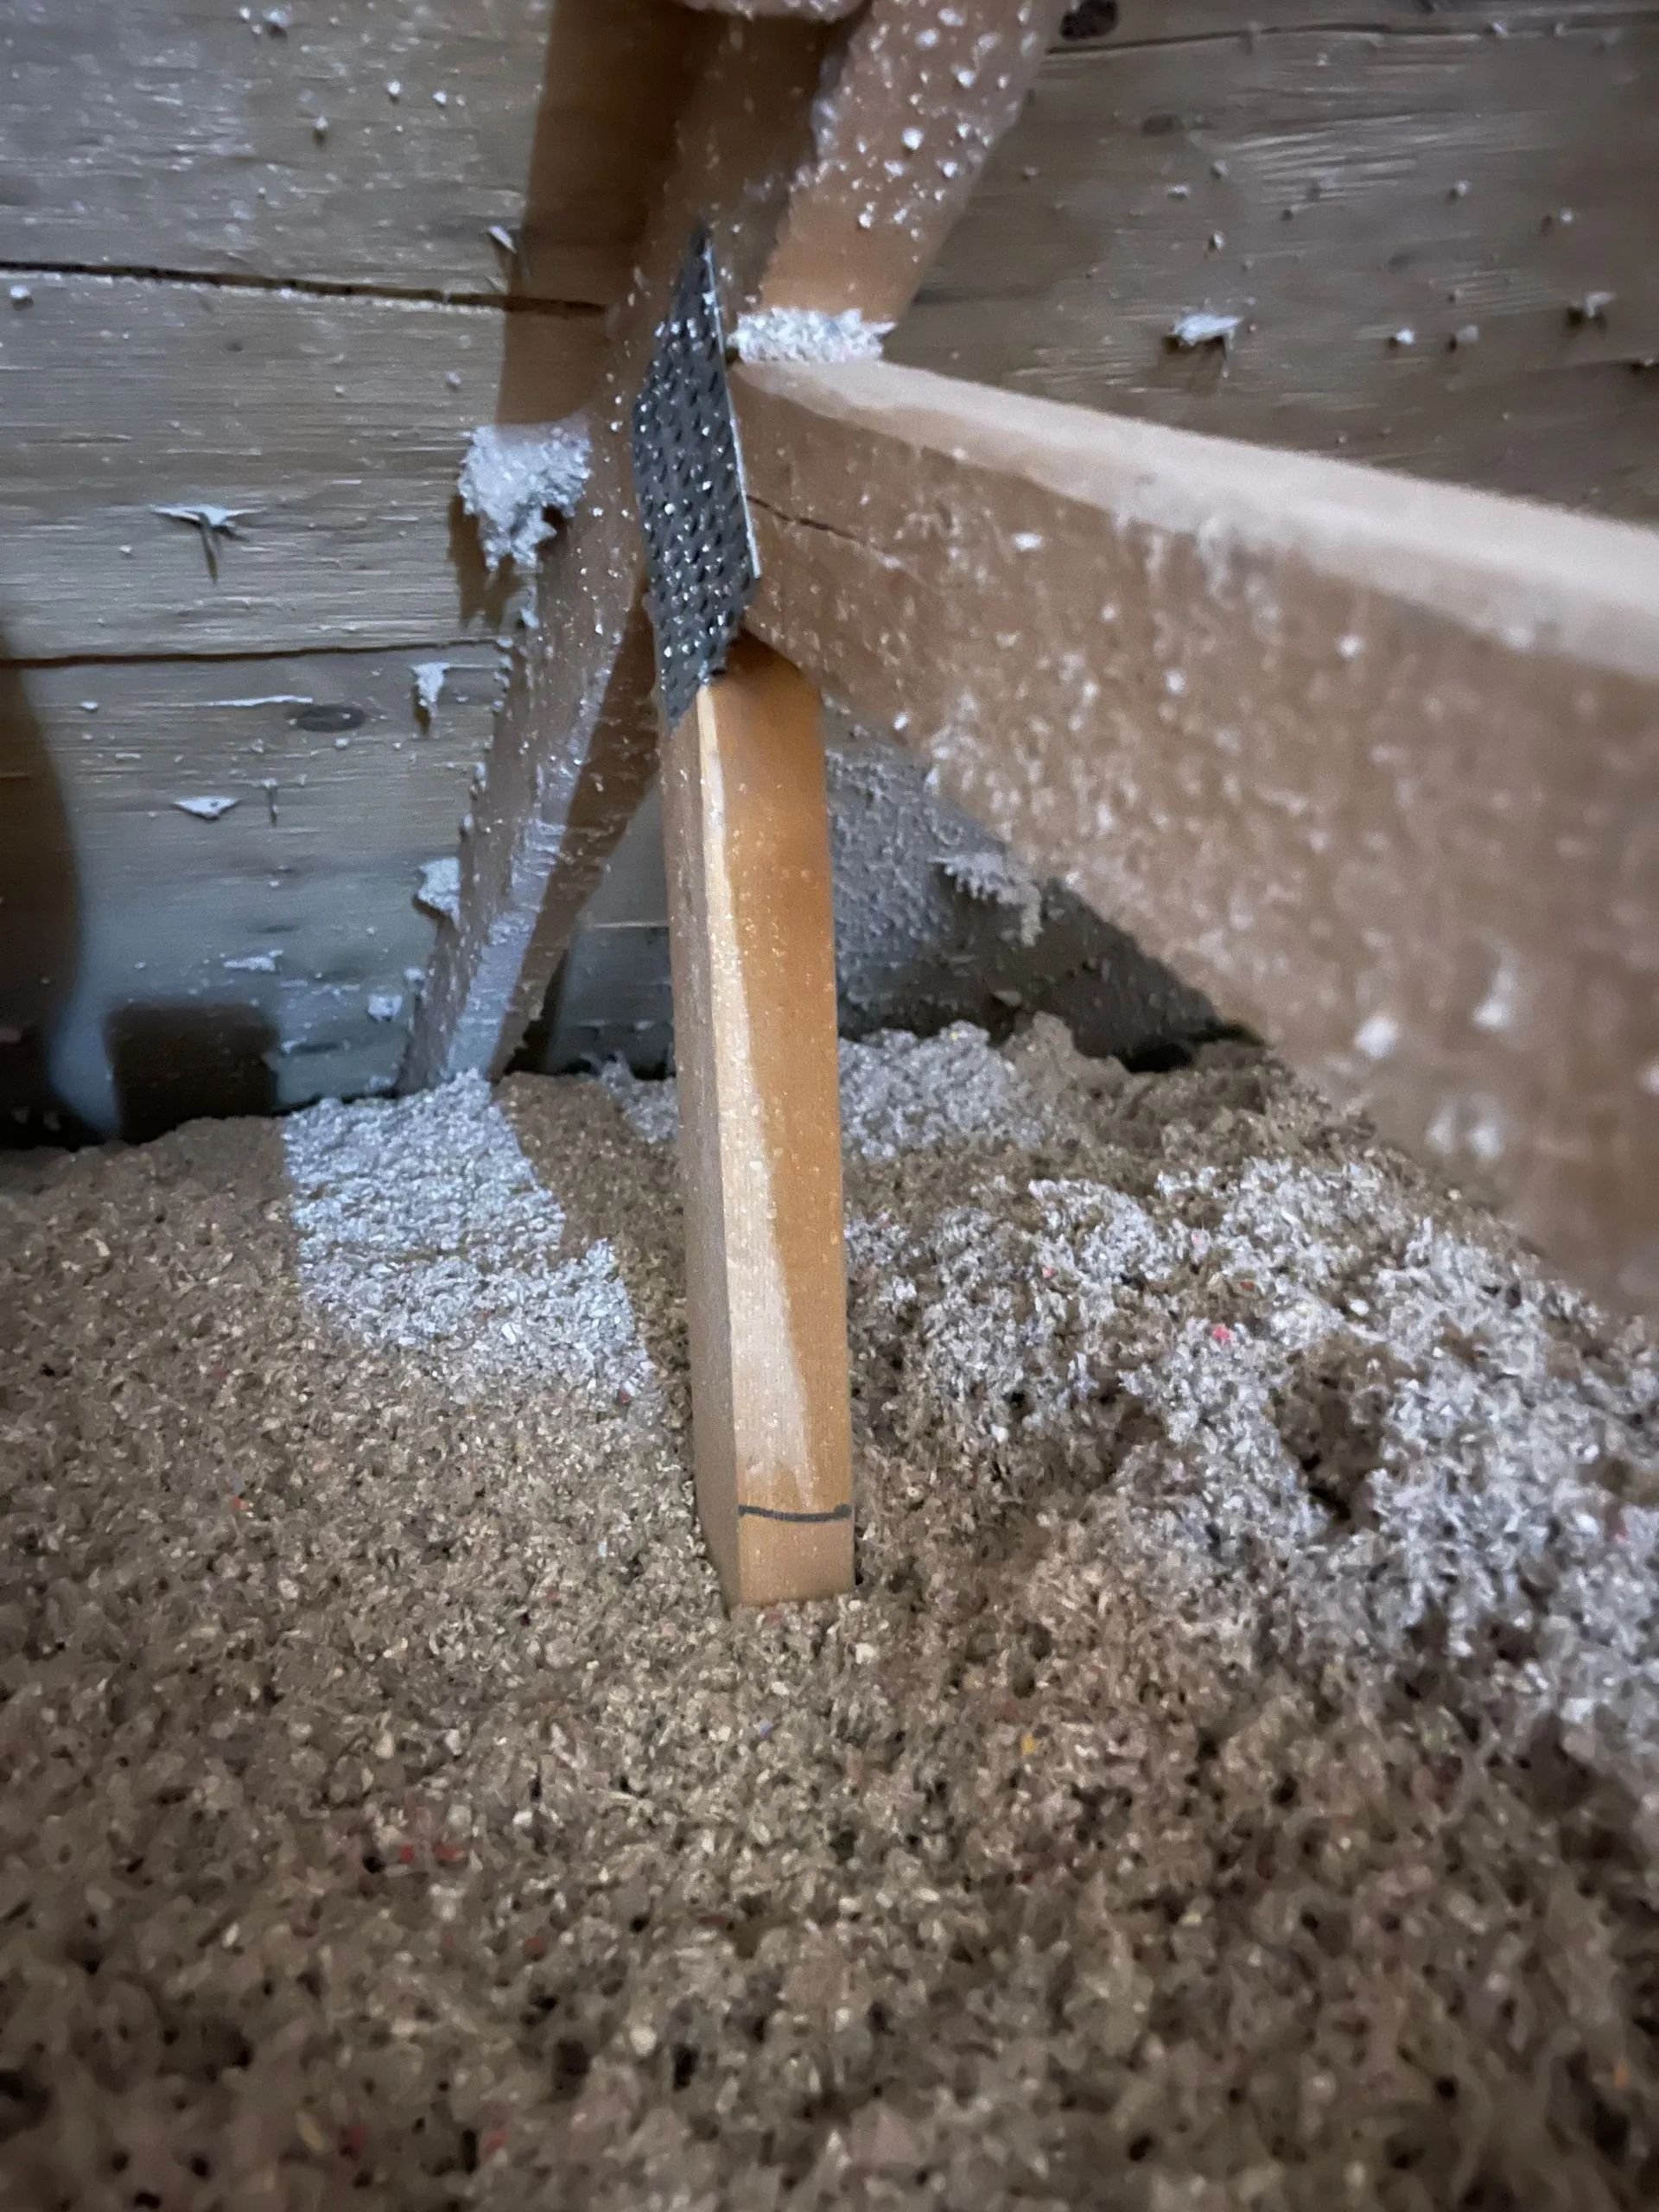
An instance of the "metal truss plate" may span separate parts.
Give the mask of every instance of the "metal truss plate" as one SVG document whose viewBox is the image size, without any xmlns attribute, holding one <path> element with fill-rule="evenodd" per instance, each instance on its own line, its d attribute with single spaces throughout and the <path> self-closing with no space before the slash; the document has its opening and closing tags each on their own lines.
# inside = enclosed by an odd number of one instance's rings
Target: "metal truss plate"
<svg viewBox="0 0 1659 2212">
<path fill-rule="evenodd" d="M 700 224 L 679 271 L 669 314 L 658 329 L 656 349 L 632 412 L 632 444 L 636 499 L 647 549 L 648 603 L 655 632 L 658 688 L 665 724 L 671 728 L 684 716 L 702 685 L 721 669 L 759 579 L 759 564 L 745 497 L 740 444 L 728 390 L 712 240 Z"/>
</svg>

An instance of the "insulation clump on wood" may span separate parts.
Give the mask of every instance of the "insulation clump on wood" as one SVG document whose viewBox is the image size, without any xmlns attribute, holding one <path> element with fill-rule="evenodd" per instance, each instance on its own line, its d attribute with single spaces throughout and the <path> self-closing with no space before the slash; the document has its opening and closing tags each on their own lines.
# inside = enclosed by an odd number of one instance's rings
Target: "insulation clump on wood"
<svg viewBox="0 0 1659 2212">
<path fill-rule="evenodd" d="M 976 901 L 1008 911 L 1016 919 L 1020 942 L 1027 946 L 1034 944 L 1040 934 L 1043 918 L 1043 887 L 1019 859 L 1007 849 L 993 848 L 981 851 L 950 855 L 936 862 L 939 871 L 956 890 Z"/>
<path fill-rule="evenodd" d="M 1179 351 L 1192 351 L 1215 345 L 1229 350 L 1242 324 L 1243 316 L 1202 310 L 1185 314 L 1171 326 L 1166 334 L 1169 345 Z"/>
<path fill-rule="evenodd" d="M 526 576 L 533 573 L 538 552 L 556 527 L 552 517 L 570 515 L 579 501 L 589 469 L 590 440 L 585 419 L 579 415 L 550 425 L 486 424 L 474 429 L 460 473 L 458 488 L 463 509 L 476 520 L 485 558 L 492 572 L 512 565 Z"/>
<path fill-rule="evenodd" d="M 422 722 L 429 725 L 441 700 L 444 683 L 452 664 L 446 658 L 433 658 L 412 664 L 410 672 L 416 715 Z"/>
<path fill-rule="evenodd" d="M 458 913 L 460 895 L 460 861 L 456 855 L 442 855 L 422 863 L 415 898 L 416 906 L 437 918 L 453 921 Z"/>
</svg>

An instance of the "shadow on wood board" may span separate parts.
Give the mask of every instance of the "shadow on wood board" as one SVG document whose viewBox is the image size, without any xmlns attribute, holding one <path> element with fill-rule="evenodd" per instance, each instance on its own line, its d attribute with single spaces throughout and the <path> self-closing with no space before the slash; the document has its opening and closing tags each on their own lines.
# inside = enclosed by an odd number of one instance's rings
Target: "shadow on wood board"
<svg viewBox="0 0 1659 2212">
<path fill-rule="evenodd" d="M 451 497 L 448 512 L 448 555 L 455 576 L 459 625 L 466 627 L 482 620 L 501 632 L 510 619 L 509 604 L 512 594 L 512 579 L 504 570 L 491 571 L 486 563 L 474 521 L 466 513 L 458 492 Z"/>
<path fill-rule="evenodd" d="M 112 1072 L 121 1137 L 130 1142 L 145 1142 L 195 1118 L 272 1115 L 276 1107 L 276 1084 L 270 1061 L 278 1040 L 276 1028 L 260 1010 L 243 1002 L 190 1001 L 129 1004 L 113 1012 L 105 1024 L 105 1040 Z"/>
<path fill-rule="evenodd" d="M 73 840 L 58 776 L 28 693 L 27 671 L 3 658 L 4 641 L 0 639 L 0 1145 L 80 1141 L 88 1133 L 55 1094 L 49 1056 L 54 1024 L 73 991 L 80 946 L 79 906 Z"/>
<path fill-rule="evenodd" d="M 29 670 L 0 658 L 0 1147 L 96 1143 L 109 1132 L 86 1122 L 58 1090 L 60 1028 L 73 1001 L 86 948 L 86 921 L 73 823 L 63 785 L 29 695 Z M 241 1001 L 195 1001 L 128 1004 L 114 1011 L 104 1024 L 120 1135 L 140 1142 L 199 1116 L 272 1113 L 276 1103 L 271 1058 L 279 1040 L 262 1012 Z"/>
</svg>

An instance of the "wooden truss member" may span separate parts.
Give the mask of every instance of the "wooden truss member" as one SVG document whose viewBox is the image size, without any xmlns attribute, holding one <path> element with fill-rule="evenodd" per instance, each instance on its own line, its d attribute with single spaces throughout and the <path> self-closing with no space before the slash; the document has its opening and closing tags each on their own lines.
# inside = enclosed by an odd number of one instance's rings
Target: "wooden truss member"
<svg viewBox="0 0 1659 2212">
<path fill-rule="evenodd" d="M 1659 1299 L 1654 822 L 1659 816 L 1659 550 L 1648 534 L 1399 478 L 1156 429 L 868 362 L 750 371 L 737 380 L 764 575 L 751 626 L 810 681 L 923 749 L 959 800 L 1346 1096 L 1365 1097 L 1387 1133 L 1494 1180 L 1524 1228 L 1587 1281 L 1630 1300 Z M 542 637 L 527 655 L 463 864 L 460 925 L 441 943 L 406 1073 L 411 1082 L 503 1062 L 657 762 L 648 657 L 620 434 L 674 254 L 704 204 L 738 302 L 895 313 L 943 228 L 899 209 L 915 116 L 974 150 L 1011 116 L 1056 8 L 958 7 L 942 81 L 913 37 L 934 11 L 880 0 L 844 29 L 753 23 L 715 48 L 607 375 L 590 498 L 543 569 Z M 700 859 L 674 893 L 691 968 L 676 953 L 683 1063 L 704 1068 L 720 1156 L 692 1151 L 697 1184 L 764 1148 L 774 1196 L 782 1130 L 811 1119 L 799 1093 L 777 1118 L 786 1070 L 753 1051 L 753 1022 L 786 974 L 736 917 L 764 878 L 764 835 L 741 857 L 717 792 L 754 802 L 753 711 L 674 733 L 666 794 L 671 839 Z M 762 1397 L 772 1377 L 731 1321 L 742 1223 L 692 1254 L 698 1302 L 727 1298 L 724 1386 L 746 1394 L 732 1429 L 774 1439 L 788 1427 Z M 845 1578 L 847 1554 L 745 1586 L 736 1478 L 702 1505 L 729 1595 L 805 1593 Z M 783 753 L 807 761 L 805 692 L 787 671 L 765 681 Z M 721 1085 L 737 1011 L 751 1022 L 742 1084 Z M 736 1317 L 772 1344 L 787 1298 Z M 823 1467 L 797 1453 L 815 1519 L 825 1511 Z M 822 807 L 804 770 L 792 782 L 794 824 Z M 775 156 L 812 118 L 818 135 L 792 168 Z M 821 1177 L 812 1235 L 835 1240 Z M 823 1065 L 811 1078 L 830 1128 L 834 1097 Z M 698 1001 L 696 967 L 733 985 Z M 783 175 L 787 193 L 754 200 L 755 180 Z M 823 1370 L 796 1403 L 824 1408 Z"/>
<path fill-rule="evenodd" d="M 853 1492 L 846 1327 L 834 937 L 821 700 L 798 671 L 741 629 L 758 579 L 711 241 L 700 226 L 689 245 L 632 419 L 634 489 L 647 556 L 664 744 L 662 781 L 674 990 L 695 1469 L 701 1519 L 728 1599 L 751 1603 L 830 1594 L 851 1582 Z"/>
<path fill-rule="evenodd" d="M 734 378 L 762 573 L 750 625 L 863 720 L 903 730 L 959 803 L 1272 1040 L 1338 1098 L 1363 1100 L 1387 1135 L 1491 1187 L 1542 1249 L 1617 1303 L 1659 1306 L 1659 534 L 1511 499 L 1132 422 L 877 363 L 742 371 Z"/>
<path fill-rule="evenodd" d="M 687 1243 L 687 1300 L 699 1516 L 728 1600 L 754 1604 L 830 1594 L 852 1585 L 853 1491 L 846 1333 L 833 919 L 818 694 L 788 661 L 747 637 L 664 742 L 663 779 Z"/>
</svg>

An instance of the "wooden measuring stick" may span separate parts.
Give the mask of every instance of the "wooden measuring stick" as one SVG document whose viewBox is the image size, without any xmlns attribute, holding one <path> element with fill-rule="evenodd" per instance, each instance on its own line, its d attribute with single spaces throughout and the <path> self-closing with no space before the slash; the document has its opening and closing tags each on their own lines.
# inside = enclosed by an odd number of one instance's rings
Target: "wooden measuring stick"
<svg viewBox="0 0 1659 2212">
<path fill-rule="evenodd" d="M 820 697 L 796 667 L 747 635 L 732 645 L 726 672 L 707 683 L 664 744 L 663 780 L 687 1250 L 687 1290 L 697 1509 L 728 1605 L 828 1596 L 852 1586 L 852 1491 L 833 926 Z"/>
</svg>

